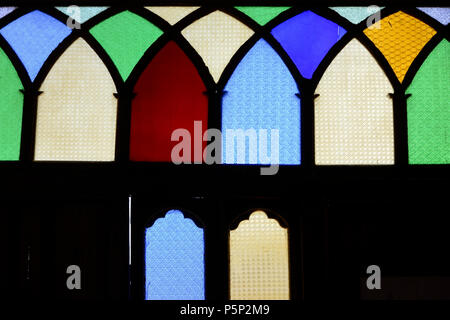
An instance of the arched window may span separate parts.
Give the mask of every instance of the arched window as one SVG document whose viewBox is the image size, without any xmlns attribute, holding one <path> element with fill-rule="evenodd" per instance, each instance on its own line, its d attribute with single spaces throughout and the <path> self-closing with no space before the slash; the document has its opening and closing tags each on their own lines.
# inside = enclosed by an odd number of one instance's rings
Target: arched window
<svg viewBox="0 0 450 320">
<path fill-rule="evenodd" d="M 113 161 L 115 157 L 115 149 L 117 101 L 113 94 L 116 90 L 115 85 L 106 67 L 89 45 L 81 37 L 71 45 L 56 62 L 50 71 L 40 89 L 43 93 L 39 96 L 38 101 L 35 148 L 35 160 L 62 161 Z"/>
<path fill-rule="evenodd" d="M 428 42 L 436 33 L 434 29 L 421 21 L 405 13 L 400 11 L 381 19 L 379 28 L 368 28 L 363 31 L 367 36 L 377 47 L 383 54 L 391 66 L 400 82 L 402 82 L 410 66 L 419 53 Z"/>
<path fill-rule="evenodd" d="M 373 57 L 359 41 L 354 39 L 341 51 L 326 70 L 315 92 L 320 95 L 315 101 L 315 162 L 319 165 L 369 165 L 394 164 L 393 102 L 389 95 L 393 89 L 385 74 Z"/>
<path fill-rule="evenodd" d="M 255 33 L 249 28 L 234 18 L 220 11 L 214 11 L 214 12 L 196 21 L 183 30 L 182 34 L 190 43 L 202 58 L 205 64 L 208 68 L 214 80 L 218 82 L 223 71 L 236 51 Z"/>
<path fill-rule="evenodd" d="M 230 263 L 230 298 L 233 300 L 286 300 L 290 299 L 289 284 L 288 233 L 287 229 L 280 226 L 277 220 L 269 219 L 265 212 L 259 210 L 252 213 L 248 219 L 241 222 L 237 229 L 230 231 L 229 239 L 230 253 L 229 259 Z"/>
<path fill-rule="evenodd" d="M 431 53 L 420 68 L 413 81 L 407 90 L 411 95 L 407 102 L 409 161 L 412 164 L 450 164 L 450 88 L 449 81 L 450 59 L 450 46 L 448 41 L 444 39 Z"/>
<path fill-rule="evenodd" d="M 280 24 L 272 30 L 272 34 L 278 41 L 288 54 L 297 67 L 303 77 L 310 79 L 313 76 L 314 72 L 328 52 L 341 38 L 347 31 L 335 23 L 316 14 L 310 11 L 305 11 Z"/>
<path fill-rule="evenodd" d="M 225 88 L 225 92 L 222 103 L 222 131 L 224 135 L 223 144 L 223 162 L 229 164 L 267 164 L 271 163 L 291 165 L 300 163 L 300 101 L 296 96 L 298 88 L 290 72 L 282 60 L 266 41 L 260 40 L 255 45 L 245 56 L 234 71 Z M 246 143 L 245 134 L 247 134 L 250 143 Z"/>
<path fill-rule="evenodd" d="M 192 220 L 184 217 L 182 212 L 178 210 L 171 210 L 166 213 L 164 218 L 157 219 L 152 226 L 146 229 L 145 238 L 145 296 L 147 300 L 205 300 L 204 257 L 204 236 L 203 229 L 196 226 Z"/>
<path fill-rule="evenodd" d="M 0 160 L 12 161 L 13 160 L 19 160 L 20 152 L 22 121 L 23 104 L 24 98 L 23 94 L 19 91 L 23 89 L 21 81 L 13 65 L 4 51 L 0 48 L 0 126 Z"/>
<path fill-rule="evenodd" d="M 134 91 L 136 95 L 132 102 L 132 112 L 130 146 L 130 159 L 134 161 L 145 161 L 170 162 L 172 149 L 179 142 L 171 140 L 172 133 L 177 129 L 184 129 L 189 131 L 192 139 L 190 143 L 193 149 L 195 136 L 194 131 L 194 121 L 201 121 L 204 131 L 208 126 L 208 100 L 205 94 L 206 88 L 197 70 L 191 61 L 175 42 L 171 41 L 155 56 L 139 78 Z M 195 152 L 191 152 L 192 160 Z M 200 140 L 204 133 L 201 132 Z"/>
</svg>

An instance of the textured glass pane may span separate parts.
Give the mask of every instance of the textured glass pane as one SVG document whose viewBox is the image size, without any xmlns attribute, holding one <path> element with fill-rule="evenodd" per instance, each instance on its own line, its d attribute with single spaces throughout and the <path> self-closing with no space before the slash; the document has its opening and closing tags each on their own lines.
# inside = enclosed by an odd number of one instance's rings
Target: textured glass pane
<svg viewBox="0 0 450 320">
<path fill-rule="evenodd" d="M 343 28 L 333 22 L 315 14 L 310 11 L 306 11 L 284 22 L 271 31 L 274 36 L 280 43 L 289 55 L 302 75 L 306 78 L 312 78 L 314 72 L 322 60 L 331 48 L 347 32 Z"/>
<path fill-rule="evenodd" d="M 236 52 L 253 34 L 252 30 L 234 18 L 219 11 L 216 11 L 195 22 L 182 31 L 183 35 L 197 51 L 204 61 L 215 81 L 218 81 L 224 69 L 232 57 Z"/>
<path fill-rule="evenodd" d="M 48 57 L 51 53 L 58 45 L 62 41 L 71 33 L 71 29 L 54 18 L 47 15 L 39 11 L 33 11 L 10 23 L 0 30 L 1 33 L 18 55 L 25 67 L 31 79 L 33 80 Z"/>
<path fill-rule="evenodd" d="M 268 156 L 277 151 L 275 145 L 271 143 L 271 129 L 279 130 L 279 164 L 300 164 L 300 101 L 295 95 L 298 91 L 295 81 L 287 68 L 279 56 L 264 40 L 260 40 L 246 55 L 233 73 L 225 88 L 225 93 L 222 104 L 222 131 L 224 135 L 223 152 L 223 162 L 231 164 L 269 164 L 268 160 L 261 156 L 262 151 L 261 146 L 265 144 Z M 255 143 L 259 146 L 251 148 L 251 137 L 245 145 L 239 144 L 233 134 L 226 132 L 230 129 L 255 130 Z M 267 142 L 261 141 L 260 129 L 267 129 Z"/>
<path fill-rule="evenodd" d="M 72 17 L 72 18 L 81 23 L 83 23 L 102 12 L 107 9 L 109 8 L 107 7 L 88 7 L 80 6 L 79 9 L 79 16 L 76 14 L 74 14 L 73 9 L 69 9 L 69 7 L 57 7 L 55 8 L 59 10 L 65 14 Z"/>
<path fill-rule="evenodd" d="M 263 211 L 256 211 L 251 214 L 249 220 L 245 220 L 240 223 L 237 229 L 230 231 L 229 243 L 230 245 L 230 298 L 233 300 L 289 300 L 290 296 L 289 287 L 288 237 L 287 229 L 281 227 L 275 219 L 269 219 Z"/>
<path fill-rule="evenodd" d="M 173 42 L 169 42 L 152 60 L 140 77 L 134 89 L 136 95 L 132 102 L 132 113 L 130 143 L 130 159 L 134 161 L 145 161 L 170 162 L 172 149 L 180 142 L 171 140 L 172 133 L 177 129 L 186 129 L 191 133 L 192 141 L 188 144 L 193 148 L 195 135 L 194 130 L 194 121 L 202 121 L 203 130 L 206 130 L 208 125 L 208 99 L 204 93 L 206 89 L 194 65 L 179 47 Z M 194 151 L 189 158 L 193 160 Z"/>
<path fill-rule="evenodd" d="M 0 160 L 19 160 L 22 122 L 23 95 L 19 90 L 24 88 L 12 64 L 6 54 L 0 48 L 0 134 Z"/>
<path fill-rule="evenodd" d="M 160 29 L 141 17 L 128 11 L 125 11 L 114 16 L 93 27 L 90 32 L 97 40 L 109 55 L 115 64 L 123 79 L 126 80 L 133 69 L 148 48 L 159 38 L 162 33 Z"/>
<path fill-rule="evenodd" d="M 184 218 L 183 213 L 177 210 L 171 210 L 166 213 L 164 218 L 157 219 L 153 225 L 146 229 L 145 242 L 145 292 L 146 300 L 205 300 L 204 257 L 204 238 L 203 229 L 197 227 L 191 219 Z"/>
<path fill-rule="evenodd" d="M 175 7 L 155 6 L 151 6 L 149 7 L 144 7 L 147 9 L 158 15 L 172 25 L 176 24 L 179 21 L 200 7 Z"/>
<path fill-rule="evenodd" d="M 446 8 L 426 7 L 419 7 L 418 9 L 426 13 L 430 16 L 437 20 L 441 23 L 445 25 L 447 25 L 450 21 L 450 8 Z"/>
<path fill-rule="evenodd" d="M 281 13 L 285 11 L 291 7 L 263 7 L 259 6 L 255 7 L 246 6 L 244 7 L 240 6 L 235 8 L 239 10 L 247 15 L 259 24 L 264 25 L 273 19 Z"/>
<path fill-rule="evenodd" d="M 337 12 L 337 13 L 351 22 L 355 24 L 359 23 L 370 16 L 384 8 L 385 7 L 370 6 L 368 7 L 333 7 L 329 8 L 331 9 Z"/>
<path fill-rule="evenodd" d="M 315 92 L 321 95 L 315 101 L 315 154 L 316 164 L 323 165 L 371 165 L 394 164 L 393 111 L 393 102 L 388 94 L 394 91 L 386 76 L 376 61 L 358 40 L 352 40 L 339 54 L 333 61 L 324 74 Z"/>
<path fill-rule="evenodd" d="M 401 83 L 402 82 L 411 64 L 419 53 L 427 43 L 436 33 L 434 29 L 417 19 L 403 12 L 397 12 L 381 20 L 380 24 L 380 28 L 365 29 L 364 32 L 374 43 L 387 59 Z"/>
<path fill-rule="evenodd" d="M 1 18 L 5 16 L 10 13 L 16 9 L 15 7 L 0 7 L 0 18 Z"/>
<path fill-rule="evenodd" d="M 450 164 L 450 84 L 449 80 L 450 70 L 450 43 L 444 39 L 432 52 L 421 67 L 407 91 L 412 95 L 408 100 L 408 129 L 409 151 L 409 162 L 412 164 Z"/>
<path fill-rule="evenodd" d="M 38 103 L 35 154 L 35 160 L 100 161 L 114 161 L 115 150 L 117 101 L 113 94 L 116 90 L 113 82 L 107 69 L 99 58 L 84 40 L 78 38 L 57 61 L 46 78 L 40 89 L 43 93 L 39 96 Z"/>
</svg>

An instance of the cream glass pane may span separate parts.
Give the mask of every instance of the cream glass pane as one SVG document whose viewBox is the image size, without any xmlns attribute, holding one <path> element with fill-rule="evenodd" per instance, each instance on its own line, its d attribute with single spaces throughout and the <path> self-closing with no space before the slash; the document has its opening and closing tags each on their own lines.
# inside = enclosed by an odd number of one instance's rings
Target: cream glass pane
<svg viewBox="0 0 450 320">
<path fill-rule="evenodd" d="M 218 81 L 224 69 L 238 49 L 255 33 L 249 28 L 234 18 L 219 11 L 216 11 L 198 20 L 182 31 L 183 35 L 197 51 L 202 58 L 209 70 L 214 80 Z"/>
<path fill-rule="evenodd" d="M 176 24 L 179 21 L 200 7 L 175 7 L 153 6 L 148 6 L 150 7 L 145 7 L 145 8 L 161 17 L 162 18 L 172 25 Z"/>
<path fill-rule="evenodd" d="M 321 95 L 315 101 L 315 159 L 317 165 L 385 165 L 394 164 L 394 138 L 393 115 L 393 101 L 389 96 L 393 89 L 388 79 L 376 61 L 366 49 L 358 40 L 354 39 L 340 52 L 325 72 L 315 92 Z"/>
<path fill-rule="evenodd" d="M 288 234 L 287 229 L 281 227 L 277 221 L 273 219 L 269 219 L 263 211 L 256 211 L 251 214 L 249 220 L 245 220 L 240 223 L 237 229 L 230 231 L 230 298 L 233 300 L 288 300 L 290 296 L 289 287 L 288 239 Z"/>
<path fill-rule="evenodd" d="M 38 104 L 35 152 L 35 160 L 78 161 L 114 161 L 115 147 L 117 101 L 113 94 L 116 90 L 114 83 L 107 69 L 100 59 L 84 40 L 79 39 L 74 42 L 58 60 L 51 70 L 40 89 L 43 93 L 39 96 Z"/>
</svg>

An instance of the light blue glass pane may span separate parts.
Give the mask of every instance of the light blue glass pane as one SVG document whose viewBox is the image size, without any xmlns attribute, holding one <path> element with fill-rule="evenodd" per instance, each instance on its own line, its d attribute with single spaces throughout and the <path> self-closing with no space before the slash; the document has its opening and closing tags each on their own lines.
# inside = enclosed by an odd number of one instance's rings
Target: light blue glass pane
<svg viewBox="0 0 450 320">
<path fill-rule="evenodd" d="M 346 32 L 343 28 L 333 22 L 322 17 L 310 11 L 306 11 L 284 22 L 273 29 L 272 33 L 291 58 L 303 76 L 308 79 L 312 78 L 314 72 L 320 63 L 334 44 L 341 39 Z"/>
<path fill-rule="evenodd" d="M 355 24 L 357 24 L 372 15 L 383 9 L 385 7 L 372 6 L 368 6 L 370 7 L 333 7 L 329 8 L 331 9 L 337 12 L 337 13 L 351 22 Z"/>
<path fill-rule="evenodd" d="M 15 7 L 0 7 L 0 18 L 1 18 L 5 16 L 15 10 Z"/>
<path fill-rule="evenodd" d="M 54 18 L 39 11 L 33 11 L 8 24 L 0 32 L 14 50 L 24 65 L 31 79 L 34 80 L 37 74 L 44 63 L 53 50 L 71 33 L 71 29 Z"/>
<path fill-rule="evenodd" d="M 109 8 L 107 7 L 78 7 L 79 11 L 80 12 L 74 11 L 75 9 L 74 8 L 64 7 L 55 7 L 59 10 L 65 14 L 71 17 L 75 20 L 81 23 L 83 23 L 87 21 L 93 17 L 107 9 Z"/>
<path fill-rule="evenodd" d="M 225 93 L 222 104 L 223 163 L 231 164 L 276 164 L 293 165 L 300 164 L 300 100 L 296 95 L 298 89 L 294 80 L 288 69 L 282 60 L 266 41 L 260 39 L 246 55 L 233 73 L 225 88 Z M 256 147 L 252 147 L 249 138 L 244 145 L 239 145 L 236 138 L 229 132 L 226 132 L 231 129 L 236 130 L 240 129 L 244 131 L 253 130 L 257 139 Z M 277 156 L 275 144 L 271 140 L 271 129 L 279 131 L 279 151 Z M 267 130 L 267 139 L 265 144 L 262 140 L 263 133 L 260 129 Z M 262 155 L 273 156 L 272 161 L 265 159 Z"/>
<path fill-rule="evenodd" d="M 424 12 L 438 21 L 444 25 L 447 25 L 450 21 L 450 8 L 446 8 L 426 7 L 419 7 L 418 9 Z"/>
<path fill-rule="evenodd" d="M 164 218 L 158 218 L 151 227 L 146 229 L 145 244 L 145 292 L 147 300 L 205 300 L 204 275 L 204 239 L 203 230 L 197 227 L 191 219 L 186 219 L 180 211 L 176 210 L 169 210 Z"/>
</svg>

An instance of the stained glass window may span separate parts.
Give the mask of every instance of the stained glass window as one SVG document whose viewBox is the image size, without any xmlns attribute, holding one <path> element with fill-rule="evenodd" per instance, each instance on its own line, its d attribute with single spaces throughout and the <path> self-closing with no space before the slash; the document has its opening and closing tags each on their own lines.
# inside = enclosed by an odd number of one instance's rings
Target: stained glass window
<svg viewBox="0 0 450 320">
<path fill-rule="evenodd" d="M 398 78 L 400 82 L 402 82 L 411 64 L 426 44 L 436 33 L 434 29 L 421 21 L 401 11 L 382 19 L 380 23 L 380 28 L 365 29 L 364 32 L 374 43 L 387 59 Z"/>
<path fill-rule="evenodd" d="M 186 28 L 182 32 L 183 35 L 197 51 L 204 61 L 215 81 L 218 81 L 224 69 L 232 57 L 236 52 L 250 37 L 254 32 L 249 28 L 234 18 L 220 11 L 216 11 L 198 20 Z"/>
<path fill-rule="evenodd" d="M 128 11 L 124 11 L 112 17 L 93 27 L 90 31 L 91 33 L 101 45 L 109 55 L 115 64 L 123 79 L 126 80 L 136 64 L 151 45 L 155 41 L 161 36 L 162 31 L 151 23 L 143 18 L 135 14 Z"/>
<path fill-rule="evenodd" d="M 230 298 L 233 300 L 286 300 L 290 299 L 289 284 L 288 241 L 288 230 L 280 226 L 277 220 L 268 218 L 265 212 L 261 211 L 255 211 L 250 215 L 249 219 L 241 222 L 237 229 L 230 231 L 229 243 L 230 247 Z"/>
<path fill-rule="evenodd" d="M 82 39 L 77 39 L 61 56 L 50 71 L 40 89 L 43 93 L 38 97 L 35 150 L 35 160 L 66 161 L 113 161 L 115 156 L 116 121 L 117 113 L 117 101 L 113 94 L 117 91 L 107 69 L 100 59 L 87 43 Z"/>
<path fill-rule="evenodd" d="M 316 90 L 320 95 L 315 101 L 315 160 L 317 165 L 371 165 L 394 164 L 393 111 L 393 102 L 388 94 L 393 93 L 393 89 L 385 74 L 372 56 L 362 45 L 358 40 L 354 39 L 341 51 L 328 68 L 322 78 Z"/>
<path fill-rule="evenodd" d="M 224 135 L 223 144 L 223 162 L 230 164 L 277 164 L 300 164 L 300 101 L 296 96 L 298 89 L 295 82 L 285 64 L 274 50 L 264 40 L 260 40 L 244 57 L 232 75 L 225 88 L 225 93 L 222 103 L 222 131 Z M 244 135 L 249 132 L 248 144 Z M 243 130 L 242 134 L 237 130 Z M 277 136 L 274 130 L 278 130 Z M 262 130 L 266 130 L 264 135 Z"/>
<path fill-rule="evenodd" d="M 440 44 L 435 48 L 425 61 L 419 70 L 407 91 L 411 96 L 407 101 L 409 153 L 409 162 L 412 164 L 450 164 L 450 84 L 449 80 L 450 68 L 450 45 L 448 41 L 442 40 Z"/>
<path fill-rule="evenodd" d="M 39 11 L 33 11 L 13 21 L 0 30 L 0 34 L 5 38 L 21 60 L 27 71 L 33 81 L 46 60 L 53 50 L 71 33 L 71 29 L 64 24 L 52 17 Z"/>
<path fill-rule="evenodd" d="M 147 300 L 205 300 L 204 257 L 204 236 L 203 229 L 196 226 L 194 222 L 190 219 L 185 218 L 182 212 L 178 210 L 171 210 L 166 213 L 164 218 L 157 219 L 152 226 L 146 229 L 145 236 L 145 296 Z"/>
<path fill-rule="evenodd" d="M 22 113 L 24 96 L 19 90 L 24 89 L 18 75 L 9 59 L 2 49 L 0 48 L 0 104 L 0 160 L 19 160 L 22 123 Z"/>
<path fill-rule="evenodd" d="M 314 72 L 322 60 L 331 48 L 347 32 L 343 28 L 333 22 L 322 17 L 310 11 L 306 11 L 282 23 L 273 29 L 272 33 L 289 55 L 302 75 L 306 78 L 312 78 Z"/>
<path fill-rule="evenodd" d="M 172 133 L 177 129 L 185 129 L 189 131 L 192 139 L 188 144 L 194 150 L 194 121 L 201 121 L 203 130 L 207 130 L 208 122 L 208 99 L 204 93 L 206 89 L 195 67 L 182 50 L 173 42 L 169 42 L 152 60 L 146 68 L 135 86 L 136 97 L 132 101 L 132 112 L 130 146 L 130 159 L 134 161 L 147 161 L 170 162 L 172 150 L 179 141 L 171 141 Z M 194 152 L 192 152 L 190 158 L 194 160 Z"/>
</svg>

